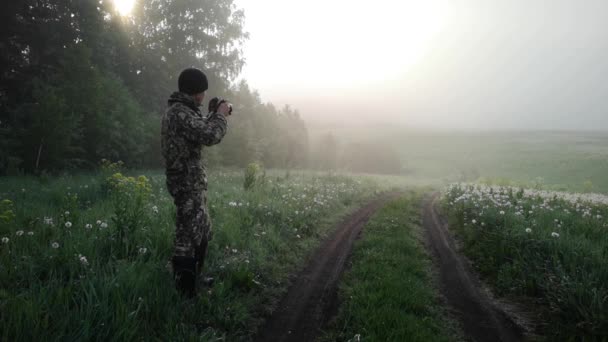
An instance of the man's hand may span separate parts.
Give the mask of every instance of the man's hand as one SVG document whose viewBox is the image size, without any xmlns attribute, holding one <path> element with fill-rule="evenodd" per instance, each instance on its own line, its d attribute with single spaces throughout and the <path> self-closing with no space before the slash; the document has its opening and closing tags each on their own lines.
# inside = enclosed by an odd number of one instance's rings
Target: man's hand
<svg viewBox="0 0 608 342">
<path fill-rule="evenodd" d="M 217 113 L 219 113 L 225 116 L 226 117 L 230 116 L 232 111 L 232 106 L 230 103 L 226 102 L 222 102 L 217 110 Z"/>
</svg>

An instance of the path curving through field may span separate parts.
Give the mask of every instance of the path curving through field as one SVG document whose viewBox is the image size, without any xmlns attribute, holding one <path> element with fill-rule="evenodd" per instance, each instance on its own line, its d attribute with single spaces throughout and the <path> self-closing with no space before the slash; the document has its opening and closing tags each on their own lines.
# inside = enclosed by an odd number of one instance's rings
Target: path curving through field
<svg viewBox="0 0 608 342">
<path fill-rule="evenodd" d="M 373 200 L 344 219 L 330 235 L 322 242 L 320 246 L 311 256 L 308 263 L 295 279 L 277 308 L 261 329 L 255 340 L 276 342 L 285 341 L 314 341 L 317 336 L 322 325 L 327 322 L 336 311 L 337 307 L 337 287 L 339 278 L 343 270 L 347 259 L 351 253 L 353 244 L 365 224 L 375 212 L 390 200 L 396 198 L 400 193 L 389 193 Z"/>
<path fill-rule="evenodd" d="M 504 312 L 500 310 L 483 290 L 479 281 L 469 264 L 458 252 L 453 238 L 448 231 L 448 227 L 438 213 L 436 204 L 438 197 L 437 193 L 425 199 L 423 206 L 423 220 L 428 246 L 434 255 L 437 264 L 439 281 L 442 294 L 445 298 L 453 314 L 460 322 L 467 339 L 474 341 L 500 341 L 507 342 L 524 340 L 523 331 Z"/>
</svg>

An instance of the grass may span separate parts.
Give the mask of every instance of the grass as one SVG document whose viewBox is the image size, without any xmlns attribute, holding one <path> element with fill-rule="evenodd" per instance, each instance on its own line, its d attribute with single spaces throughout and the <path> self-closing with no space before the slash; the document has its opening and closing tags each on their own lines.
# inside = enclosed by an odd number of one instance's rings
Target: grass
<svg viewBox="0 0 608 342">
<path fill-rule="evenodd" d="M 326 333 L 323 341 L 454 341 L 438 301 L 437 292 L 432 283 L 430 258 L 425 252 L 421 241 L 420 212 L 420 194 L 409 192 L 401 198 L 390 203 L 374 215 L 364 228 L 361 239 L 355 243 L 352 259 L 352 268 L 345 273 L 341 286 L 339 296 L 342 302 L 337 318 Z"/>
<path fill-rule="evenodd" d="M 243 190 L 243 173 L 221 171 L 210 174 L 209 205 L 214 227 L 205 268 L 206 274 L 217 278 L 213 288 L 204 290 L 195 300 L 184 300 L 176 293 L 167 265 L 171 255 L 174 230 L 174 207 L 165 189 L 163 174 L 156 172 L 146 172 L 146 178 L 117 177 L 113 183 L 106 180 L 110 174 L 86 174 L 53 178 L 16 177 L 0 179 L 0 200 L 9 199 L 0 205 L 0 238 L 7 238 L 0 245 L 0 341 L 58 340 L 247 340 L 254 334 L 262 317 L 284 292 L 289 274 L 298 269 L 305 258 L 336 220 L 375 194 L 382 187 L 369 179 L 322 174 L 270 172 L 249 191 Z"/>
<path fill-rule="evenodd" d="M 367 125 L 358 128 L 336 127 L 325 127 L 311 130 L 311 136 L 320 136 L 331 131 L 343 147 L 353 143 L 368 142 L 385 146 L 400 156 L 403 170 L 400 174 L 427 184 L 444 185 L 459 181 L 475 181 L 481 178 L 497 183 L 508 183 L 512 185 L 541 186 L 546 189 L 577 192 L 593 192 L 608 193 L 608 132 L 561 132 L 541 131 L 467 132 L 426 132 L 406 129 L 395 124 L 389 127 L 371 127 Z M 363 154 L 357 158 L 366 158 Z"/>
<path fill-rule="evenodd" d="M 466 185 L 456 185 L 446 189 L 443 205 L 450 218 L 450 227 L 455 230 L 463 243 L 463 250 L 474 262 L 475 266 L 494 288 L 499 295 L 529 298 L 525 302 L 540 304 L 535 309 L 543 314 L 539 332 L 549 340 L 576 340 L 595 341 L 605 340 L 608 335 L 608 237 L 606 230 L 608 226 L 608 197 L 590 196 L 586 201 L 573 194 L 544 193 L 532 190 Z"/>
</svg>

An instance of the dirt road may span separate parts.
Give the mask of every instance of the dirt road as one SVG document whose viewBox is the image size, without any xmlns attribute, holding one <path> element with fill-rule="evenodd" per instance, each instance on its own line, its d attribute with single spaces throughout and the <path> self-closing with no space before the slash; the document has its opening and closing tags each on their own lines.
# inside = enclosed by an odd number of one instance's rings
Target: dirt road
<svg viewBox="0 0 608 342">
<path fill-rule="evenodd" d="M 475 341 L 520 341 L 524 339 L 522 330 L 502 311 L 495 304 L 482 288 L 478 279 L 468 263 L 457 251 L 454 240 L 448 230 L 447 225 L 438 214 L 436 206 L 437 194 L 426 198 L 423 207 L 423 224 L 425 229 L 428 246 L 435 256 L 439 273 L 438 277 L 442 293 L 455 317 L 460 321 L 467 339 Z"/>
<path fill-rule="evenodd" d="M 372 214 L 380 208 L 388 201 L 397 197 L 399 193 L 390 193 L 372 201 L 344 219 L 313 254 L 307 265 L 294 281 L 276 310 L 269 319 L 258 335 L 256 341 L 270 341 L 274 342 L 285 341 L 313 341 L 318 334 L 320 327 L 337 311 L 337 286 L 340 275 L 351 252 L 353 243 Z"/>
</svg>

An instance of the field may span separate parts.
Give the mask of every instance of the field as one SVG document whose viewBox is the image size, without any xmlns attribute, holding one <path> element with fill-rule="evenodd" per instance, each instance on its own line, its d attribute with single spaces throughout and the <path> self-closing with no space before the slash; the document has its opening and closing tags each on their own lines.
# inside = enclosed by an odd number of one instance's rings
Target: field
<svg viewBox="0 0 608 342">
<path fill-rule="evenodd" d="M 486 283 L 496 298 L 519 309 L 509 313 L 521 319 L 527 334 L 537 340 L 600 340 L 608 335 L 608 234 L 608 181 L 608 142 L 603 134 L 524 134 L 413 136 L 395 138 L 389 131 L 385 137 L 402 142 L 403 172 L 398 175 L 369 175 L 335 172 L 267 170 L 244 176 L 243 170 L 225 169 L 210 172 L 209 207 L 214 227 L 204 274 L 216 279 L 212 287 L 203 287 L 195 300 L 183 299 L 175 290 L 169 267 L 174 231 L 174 208 L 160 171 L 122 170 L 113 163 L 94 173 L 57 176 L 20 176 L 0 178 L 0 339 L 8 341 L 47 340 L 157 340 L 253 341 L 269 319 L 281 313 L 280 302 L 299 278 L 315 261 L 316 251 L 332 240 L 337 226 L 347 231 L 356 223 L 362 230 L 357 242 L 345 245 L 335 285 L 337 300 L 330 319 L 322 320 L 318 337 L 323 341 L 457 341 L 467 338 L 466 318 L 450 309 L 452 303 L 441 295 L 446 286 L 424 219 L 425 200 L 440 190 L 440 209 L 458 243 L 453 252 L 468 257 L 474 268 L 465 278 L 480 276 L 482 284 L 473 284 L 479 291 Z M 380 197 L 387 201 L 362 216 L 356 215 Z M 396 200 L 386 197 L 387 191 L 399 190 Z"/>
<path fill-rule="evenodd" d="M 538 319 L 543 326 L 540 330 L 546 335 L 558 340 L 566 340 L 582 338 L 593 340 L 608 336 L 608 236 L 605 231 L 608 227 L 608 196 L 541 191 L 519 188 L 462 184 L 456 184 L 445 189 L 442 208 L 449 214 L 451 228 L 455 229 L 462 241 L 464 252 L 471 257 L 477 270 L 491 282 L 499 295 L 528 298 L 528 304 L 535 303 L 546 316 Z"/>
<path fill-rule="evenodd" d="M 140 177 L 112 176 L 112 172 L 91 175 L 69 176 L 50 180 L 30 178 L 2 179 L 0 235 L 2 242 L 0 249 L 0 339 L 5 340 L 103 340 L 160 339 L 164 340 L 225 338 L 238 341 L 250 335 L 268 306 L 285 287 L 287 277 L 302 261 L 335 219 L 378 191 L 380 185 L 363 177 L 357 179 L 333 175 L 293 174 L 288 177 L 284 173 L 268 174 L 252 191 L 243 190 L 243 172 L 216 172 L 209 177 L 214 180 L 208 195 L 215 229 L 206 265 L 207 275 L 217 279 L 213 287 L 195 302 L 182 301 L 174 289 L 167 265 L 171 254 L 174 213 L 173 205 L 164 187 L 164 176 L 158 173 Z"/>
<path fill-rule="evenodd" d="M 343 300 L 340 311 L 323 338 L 324 341 L 349 341 L 359 336 L 363 341 L 454 341 L 452 325 L 446 323 L 446 314 L 442 310 L 434 287 L 428 287 L 431 282 L 431 261 L 420 242 L 422 231 L 419 219 L 421 192 L 410 191 L 398 200 L 387 205 L 369 221 L 361 238 L 354 246 L 351 269 L 345 273 L 340 295 Z"/>
<path fill-rule="evenodd" d="M 552 132 L 542 131 L 520 132 L 434 132 L 412 131 L 396 126 L 381 125 L 377 127 L 347 128 L 317 128 L 310 134 L 321 135 L 331 132 L 344 146 L 356 141 L 369 141 L 394 151 L 402 165 L 402 175 L 410 179 L 416 179 L 426 184 L 447 185 L 453 182 L 468 181 L 482 181 L 505 185 L 518 185 L 562 191 L 608 193 L 608 134 L 604 132 Z"/>
</svg>

